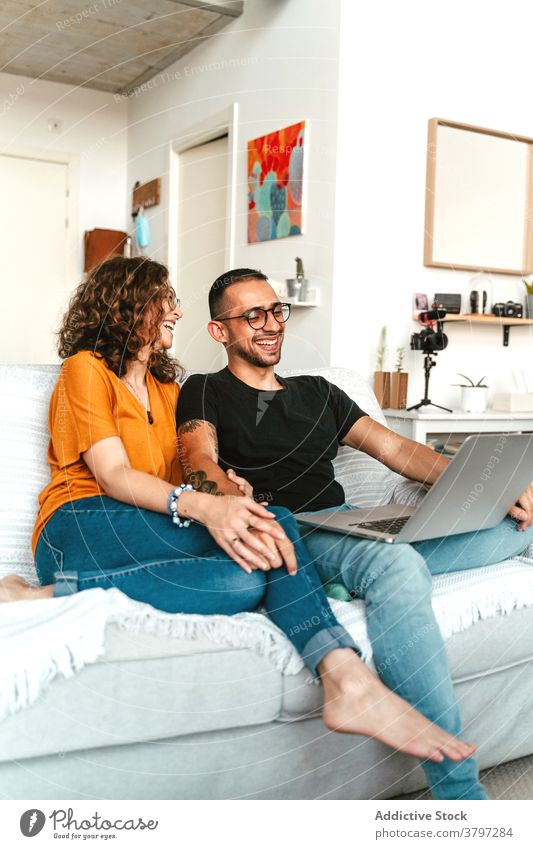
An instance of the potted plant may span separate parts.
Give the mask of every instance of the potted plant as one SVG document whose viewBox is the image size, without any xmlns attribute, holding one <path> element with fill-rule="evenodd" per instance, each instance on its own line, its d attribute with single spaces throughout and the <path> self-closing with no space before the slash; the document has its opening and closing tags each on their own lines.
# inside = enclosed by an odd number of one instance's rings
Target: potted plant
<svg viewBox="0 0 533 849">
<path fill-rule="evenodd" d="M 405 354 L 405 348 L 398 346 L 395 368 L 391 375 L 390 404 L 393 409 L 406 409 L 407 399 L 408 373 L 403 371 L 403 367 Z"/>
<path fill-rule="evenodd" d="M 483 377 L 476 383 L 470 378 L 462 373 L 458 375 L 464 378 L 467 383 L 453 384 L 461 388 L 461 402 L 460 409 L 465 412 L 483 412 L 487 409 L 488 393 L 488 387 L 483 382 L 485 378 Z"/>
<path fill-rule="evenodd" d="M 380 333 L 380 337 L 377 352 L 376 369 L 374 375 L 374 390 L 379 404 L 381 408 L 386 409 L 390 407 L 390 372 L 384 371 L 387 348 L 386 340 L 387 336 L 387 327 L 383 326 Z"/>
<path fill-rule="evenodd" d="M 307 300 L 308 292 L 308 281 L 305 276 L 303 261 L 300 257 L 296 257 L 296 278 L 286 278 L 287 286 L 288 296 L 296 300 L 305 302 Z"/>
<path fill-rule="evenodd" d="M 525 310 L 525 318 L 533 319 L 533 281 L 523 278 L 522 281 L 526 288 L 527 293 L 526 297 Z"/>
</svg>

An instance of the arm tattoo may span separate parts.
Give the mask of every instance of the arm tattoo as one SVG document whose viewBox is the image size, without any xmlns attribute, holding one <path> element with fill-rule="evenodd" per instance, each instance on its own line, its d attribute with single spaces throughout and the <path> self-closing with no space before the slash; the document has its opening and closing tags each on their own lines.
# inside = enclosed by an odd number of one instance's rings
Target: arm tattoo
<svg viewBox="0 0 533 849">
<path fill-rule="evenodd" d="M 178 433 L 187 433 L 192 432 L 202 425 L 203 420 L 196 419 L 192 419 L 182 424 L 178 429 Z"/>
<path fill-rule="evenodd" d="M 178 439 L 184 434 L 193 432 L 203 425 L 207 425 L 208 437 L 208 444 L 214 454 L 214 460 L 218 462 L 218 439 L 216 429 L 213 424 L 204 420 L 194 419 L 186 422 L 179 426 L 177 433 L 178 435 Z"/>
<path fill-rule="evenodd" d="M 210 454 L 214 462 L 218 462 L 218 441 L 216 429 L 211 423 L 204 420 L 194 419 L 186 422 L 178 428 L 178 454 L 185 476 L 185 483 L 190 484 L 197 491 L 220 496 L 224 494 L 218 491 L 218 484 L 214 481 L 207 479 L 207 474 L 204 470 L 198 469 L 193 469 L 192 464 L 187 461 L 187 449 L 181 438 L 184 434 L 191 433 L 197 430 L 203 425 L 207 425 L 207 437 L 205 445 L 206 453 Z"/>
<path fill-rule="evenodd" d="M 217 482 L 208 480 L 206 472 L 202 470 L 196 470 L 198 471 L 193 471 L 186 475 L 185 479 L 185 483 L 192 485 L 195 491 L 203 492 L 214 495 L 223 495 L 223 493 L 217 491 L 218 487 Z"/>
</svg>

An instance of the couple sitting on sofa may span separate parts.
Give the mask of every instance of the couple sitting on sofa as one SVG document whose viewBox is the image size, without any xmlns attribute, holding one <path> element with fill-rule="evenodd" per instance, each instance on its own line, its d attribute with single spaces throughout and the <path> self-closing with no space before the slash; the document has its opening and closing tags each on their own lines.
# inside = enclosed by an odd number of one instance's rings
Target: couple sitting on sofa
<svg viewBox="0 0 533 849">
<path fill-rule="evenodd" d="M 329 729 L 371 736 L 422 760 L 434 798 L 487 799 L 473 755 L 476 746 L 458 740 L 461 724 L 442 640 L 431 609 L 431 574 L 491 564 L 521 552 L 532 541 L 533 497 L 528 489 L 508 518 L 494 529 L 408 545 L 391 545 L 315 530 L 301 540 L 291 511 L 343 508 L 344 493 L 334 479 L 332 465 L 339 443 L 361 449 L 407 477 L 432 485 L 448 462 L 426 447 L 399 437 L 367 416 L 344 392 L 320 377 L 280 378 L 275 372 L 291 307 L 280 303 L 264 275 L 248 268 L 226 273 L 211 286 L 209 333 L 227 349 L 228 367 L 213 375 L 189 377 L 178 398 L 179 365 L 168 355 L 176 323 L 183 316 L 164 266 L 144 258 L 114 258 L 97 267 L 75 292 L 59 333 L 59 355 L 65 361 L 49 404 L 51 482 L 41 494 L 33 542 L 40 587 L 31 587 L 15 575 L 0 581 L 0 601 L 57 596 L 96 587 L 117 587 L 129 596 L 168 612 L 229 615 L 263 606 L 324 686 L 324 721 Z M 333 616 L 321 581 L 339 581 L 366 602 L 369 634 L 379 678 L 365 666 L 351 637 Z"/>
</svg>

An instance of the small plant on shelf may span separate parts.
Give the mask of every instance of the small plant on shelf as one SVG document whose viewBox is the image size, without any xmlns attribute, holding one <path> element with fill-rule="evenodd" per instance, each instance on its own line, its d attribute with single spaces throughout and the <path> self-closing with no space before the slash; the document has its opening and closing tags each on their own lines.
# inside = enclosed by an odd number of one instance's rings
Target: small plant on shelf
<svg viewBox="0 0 533 849">
<path fill-rule="evenodd" d="M 396 350 L 396 357 L 395 370 L 391 375 L 390 404 L 393 409 L 405 409 L 407 402 L 408 374 L 403 370 L 404 366 L 405 348 L 400 346 Z"/>
<path fill-rule="evenodd" d="M 397 356 L 395 368 L 395 372 L 402 372 L 404 363 L 405 351 L 405 347 L 398 347 L 396 351 Z"/>
<path fill-rule="evenodd" d="M 523 278 L 522 281 L 523 282 L 527 292 L 525 304 L 526 308 L 525 313 L 525 318 L 533 319 L 533 281 L 530 279 Z"/>
<path fill-rule="evenodd" d="M 470 388 L 488 388 L 487 384 L 483 383 L 485 376 L 480 379 L 477 383 L 467 376 L 458 372 L 458 375 L 468 381 L 467 383 L 463 383 L 453 384 L 453 385 L 461 387 Z"/>
<path fill-rule="evenodd" d="M 377 350 L 376 371 L 381 373 L 384 369 L 385 360 L 387 349 L 386 338 L 387 340 L 387 327 L 383 326 L 380 333 L 379 342 Z"/>
<path fill-rule="evenodd" d="M 381 408 L 385 409 L 390 407 L 390 383 L 391 377 L 390 372 L 385 372 L 384 369 L 387 350 L 387 326 L 381 328 L 377 351 L 376 366 L 376 370 L 374 374 L 374 391 Z"/>
<path fill-rule="evenodd" d="M 458 372 L 458 376 L 465 379 L 466 383 L 453 384 L 461 388 L 461 405 L 460 409 L 464 412 L 483 412 L 487 409 L 488 393 L 488 386 L 484 383 L 485 377 L 482 377 L 478 382 L 474 382 L 471 378 Z"/>
</svg>

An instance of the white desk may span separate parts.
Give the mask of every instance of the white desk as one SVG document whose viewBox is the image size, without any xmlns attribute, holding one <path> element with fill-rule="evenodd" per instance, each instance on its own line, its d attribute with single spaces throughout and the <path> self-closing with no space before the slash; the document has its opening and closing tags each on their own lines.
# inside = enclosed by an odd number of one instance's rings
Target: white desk
<svg viewBox="0 0 533 849">
<path fill-rule="evenodd" d="M 425 443 L 428 436 L 442 434 L 450 435 L 474 433 L 507 432 L 533 432 L 533 412 L 519 412 L 511 413 L 489 410 L 484 413 L 467 413 L 456 411 L 449 413 L 430 409 L 426 412 L 399 410 L 383 410 L 389 428 L 401 435 L 419 442 Z"/>
</svg>

